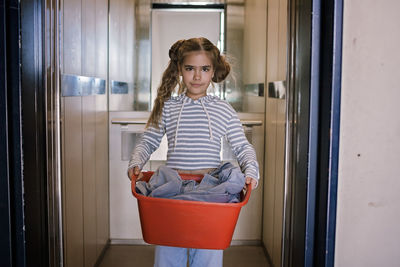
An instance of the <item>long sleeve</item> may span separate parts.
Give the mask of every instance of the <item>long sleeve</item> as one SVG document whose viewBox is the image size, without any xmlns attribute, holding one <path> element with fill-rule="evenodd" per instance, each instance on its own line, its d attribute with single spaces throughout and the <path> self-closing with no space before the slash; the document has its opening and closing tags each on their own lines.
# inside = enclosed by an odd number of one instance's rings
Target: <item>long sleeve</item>
<svg viewBox="0 0 400 267">
<path fill-rule="evenodd" d="M 143 135 L 142 139 L 132 152 L 130 161 L 128 166 L 128 170 L 136 166 L 142 169 L 143 167 L 149 159 L 151 155 L 159 146 L 162 138 L 165 133 L 164 109 L 163 112 L 162 120 L 159 124 L 159 129 L 151 126 L 147 128 Z"/>
<path fill-rule="evenodd" d="M 249 177 L 259 180 L 259 168 L 254 148 L 248 141 L 244 133 L 242 125 L 236 113 L 234 113 L 231 118 L 228 124 L 227 133 L 227 137 L 230 144 L 233 152 L 237 159 L 240 167 L 243 173 L 245 173 L 246 177 Z"/>
</svg>

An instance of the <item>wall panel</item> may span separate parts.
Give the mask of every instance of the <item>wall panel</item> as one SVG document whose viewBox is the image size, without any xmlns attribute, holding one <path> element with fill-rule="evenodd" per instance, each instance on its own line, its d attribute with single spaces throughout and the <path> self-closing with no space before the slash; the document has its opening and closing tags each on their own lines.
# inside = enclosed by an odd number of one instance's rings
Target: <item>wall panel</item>
<svg viewBox="0 0 400 267">
<path fill-rule="evenodd" d="M 271 259 L 274 266 L 280 266 L 281 262 L 282 231 L 283 215 L 284 185 L 284 175 L 286 115 L 286 99 L 272 98 L 268 95 L 266 98 L 266 121 L 265 166 L 266 170 L 264 192 L 263 235 L 263 242 Z M 269 0 L 267 6 L 267 52 L 266 89 L 269 82 L 286 80 L 287 66 L 286 68 L 287 48 L 287 0 Z"/>
<path fill-rule="evenodd" d="M 82 201 L 83 203 L 82 150 L 82 116 L 81 107 L 82 105 L 80 97 L 64 97 L 62 109 L 62 141 L 63 145 L 62 149 L 63 153 L 62 163 L 64 172 L 62 178 L 63 182 L 64 216 L 64 249 L 66 266 L 83 266 L 84 254 L 83 210 Z M 68 40 L 63 42 L 62 61 L 62 72 L 70 74 L 81 74 L 81 1 L 79 0 L 63 1 L 63 13 L 62 40 Z"/>
<path fill-rule="evenodd" d="M 97 245 L 96 254 L 98 258 L 108 242 L 109 238 L 109 174 L 108 132 L 108 101 L 107 90 L 105 95 L 96 95 L 95 98 L 95 154 L 95 163 L 96 197 Z M 94 65 L 96 77 L 107 80 L 108 62 L 108 0 L 96 0 L 96 4 L 94 9 L 96 18 L 95 23 L 96 43 Z"/>
<path fill-rule="evenodd" d="M 83 226 L 84 230 L 84 242 L 85 246 L 84 250 L 85 262 L 84 266 L 93 266 L 96 260 L 97 240 L 96 194 L 96 187 L 95 172 L 96 168 L 95 153 L 95 107 L 95 96 L 84 96 L 82 99 L 82 137 L 83 175 L 83 207 L 84 215 L 83 213 L 84 222 Z"/>
<path fill-rule="evenodd" d="M 63 119 L 63 171 L 64 217 L 65 261 L 67 266 L 82 266 L 84 245 L 83 226 L 83 208 L 82 204 L 83 200 L 82 171 L 82 127 L 81 102 L 81 98 L 65 97 L 63 103 L 64 114 Z"/>
<path fill-rule="evenodd" d="M 62 100 L 63 128 L 63 168 L 64 217 L 65 253 L 65 260 L 66 266 L 94 266 L 98 258 L 108 242 L 109 238 L 108 171 L 108 117 L 107 96 L 94 90 L 82 90 L 81 94 L 70 96 L 64 96 Z M 100 78 L 107 81 L 108 1 L 104 0 L 63 1 L 62 50 L 62 74 Z"/>
</svg>

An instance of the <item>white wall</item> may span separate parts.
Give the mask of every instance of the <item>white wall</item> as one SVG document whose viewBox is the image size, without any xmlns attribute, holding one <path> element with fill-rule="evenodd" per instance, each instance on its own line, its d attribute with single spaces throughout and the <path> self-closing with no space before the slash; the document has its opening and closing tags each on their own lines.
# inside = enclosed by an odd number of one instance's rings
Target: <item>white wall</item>
<svg viewBox="0 0 400 267">
<path fill-rule="evenodd" d="M 400 70 L 400 54 L 399 50 L 400 36 L 400 20 L 398 12 L 400 8 L 400 1 L 396 0 L 381 1 L 367 0 L 344 1 L 343 57 L 339 170 L 337 222 L 335 266 L 400 266 L 400 114 L 400 88 L 399 84 Z"/>
</svg>

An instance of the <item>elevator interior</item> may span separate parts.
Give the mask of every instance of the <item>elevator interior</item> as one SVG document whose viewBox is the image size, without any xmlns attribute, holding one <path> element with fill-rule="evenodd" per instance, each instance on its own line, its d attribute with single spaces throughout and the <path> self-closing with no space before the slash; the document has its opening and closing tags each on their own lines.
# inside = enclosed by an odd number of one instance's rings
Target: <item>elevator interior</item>
<svg viewBox="0 0 400 267">
<path fill-rule="evenodd" d="M 144 129 L 159 78 L 167 59 L 165 50 L 175 40 L 203 35 L 207 37 L 225 52 L 233 67 L 232 73 L 224 84 L 218 86 L 211 92 L 230 102 L 239 114 L 247 136 L 256 149 L 260 167 L 260 182 L 249 203 L 242 211 L 234 235 L 232 244 L 243 245 L 264 245 L 274 265 L 279 266 L 281 261 L 284 202 L 286 96 L 284 88 L 287 72 L 287 1 L 242 0 L 220 1 L 172 1 L 183 3 L 179 6 L 168 5 L 168 1 L 130 0 L 106 1 L 75 0 L 62 2 L 61 11 L 60 45 L 61 87 L 61 125 L 63 229 L 64 262 L 66 266 L 93 266 L 108 244 L 143 244 L 135 199 L 131 195 L 126 169 L 131 151 Z M 154 153 L 145 168 L 152 171 L 165 161 L 165 143 L 162 143 L 159 150 Z M 225 141 L 220 155 L 223 160 L 235 161 Z"/>
</svg>

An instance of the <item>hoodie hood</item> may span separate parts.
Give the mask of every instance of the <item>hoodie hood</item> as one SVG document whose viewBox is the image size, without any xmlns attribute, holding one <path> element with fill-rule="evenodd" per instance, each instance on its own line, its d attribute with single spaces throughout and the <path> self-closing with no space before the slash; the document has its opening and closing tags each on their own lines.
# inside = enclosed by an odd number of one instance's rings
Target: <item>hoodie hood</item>
<svg viewBox="0 0 400 267">
<path fill-rule="evenodd" d="M 204 104 L 208 103 L 215 102 L 221 99 L 217 96 L 209 95 L 207 95 L 195 100 L 185 95 L 187 94 L 183 93 L 179 95 L 174 97 L 171 97 L 171 101 L 173 102 L 182 104 L 183 103 L 188 104 L 186 103 L 200 104 L 201 100 Z"/>
</svg>

